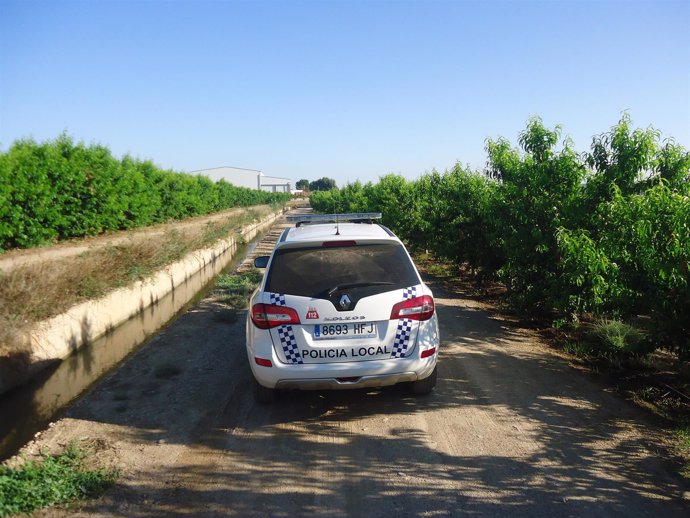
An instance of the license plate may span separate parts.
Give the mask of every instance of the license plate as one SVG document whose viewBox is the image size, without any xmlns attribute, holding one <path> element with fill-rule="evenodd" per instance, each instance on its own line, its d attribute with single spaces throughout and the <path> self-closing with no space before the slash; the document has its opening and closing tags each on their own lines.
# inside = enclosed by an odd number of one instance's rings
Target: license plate
<svg viewBox="0 0 690 518">
<path fill-rule="evenodd" d="M 359 322 L 361 323 L 328 324 L 324 325 L 318 324 L 314 325 L 313 336 L 314 340 L 342 339 L 355 338 L 372 338 L 377 336 L 377 328 L 375 323 Z"/>
</svg>

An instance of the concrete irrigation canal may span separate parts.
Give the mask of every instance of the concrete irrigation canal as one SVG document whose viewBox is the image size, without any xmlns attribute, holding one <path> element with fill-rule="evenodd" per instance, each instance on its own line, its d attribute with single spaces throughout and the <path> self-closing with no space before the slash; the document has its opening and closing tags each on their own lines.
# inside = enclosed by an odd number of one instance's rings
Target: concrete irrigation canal
<svg viewBox="0 0 690 518">
<path fill-rule="evenodd" d="M 59 414 L 99 380 L 155 335 L 160 329 L 201 299 L 213 288 L 216 276 L 220 271 L 248 270 L 251 266 L 256 250 L 266 253 L 270 251 L 285 225 L 283 216 L 276 220 L 272 218 L 247 227 L 242 235 L 251 240 L 245 244 L 235 240 L 201 267 L 194 267 L 184 274 L 184 279 L 150 305 L 94 340 L 85 340 L 85 344 L 61 361 L 54 361 L 52 365 L 38 373 L 29 383 L 0 395 L 0 457 L 4 459 L 12 455 L 37 433 L 46 428 Z"/>
</svg>

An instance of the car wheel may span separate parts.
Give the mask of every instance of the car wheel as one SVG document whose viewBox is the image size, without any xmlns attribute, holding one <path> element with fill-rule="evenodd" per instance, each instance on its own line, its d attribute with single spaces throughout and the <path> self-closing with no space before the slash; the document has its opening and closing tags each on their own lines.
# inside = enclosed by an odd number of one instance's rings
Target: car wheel
<svg viewBox="0 0 690 518">
<path fill-rule="evenodd" d="M 437 379 L 437 367 L 434 367 L 434 369 L 431 374 L 431 375 L 426 378 L 412 382 L 410 385 L 410 389 L 413 394 L 419 395 L 423 395 L 431 393 L 436 385 Z"/>
<path fill-rule="evenodd" d="M 253 386 L 254 397 L 257 402 L 261 404 L 269 404 L 273 402 L 275 398 L 275 389 L 267 388 L 261 385 L 254 379 L 254 388 Z"/>
</svg>

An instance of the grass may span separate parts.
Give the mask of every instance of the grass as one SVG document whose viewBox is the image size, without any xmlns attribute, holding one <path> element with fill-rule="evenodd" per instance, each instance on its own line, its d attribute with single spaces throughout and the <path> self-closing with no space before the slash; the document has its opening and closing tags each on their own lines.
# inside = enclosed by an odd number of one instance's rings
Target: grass
<svg viewBox="0 0 690 518">
<path fill-rule="evenodd" d="M 263 272 L 257 269 L 245 273 L 236 275 L 228 274 L 220 274 L 216 281 L 216 288 L 239 294 L 250 295 L 262 280 Z"/>
<path fill-rule="evenodd" d="M 75 257 L 16 267 L 8 273 L 0 272 L 0 356 L 20 352 L 27 347 L 22 341 L 22 335 L 36 323 L 62 313 L 79 303 L 102 296 L 115 289 L 129 285 L 138 280 L 145 280 L 164 267 L 182 258 L 192 251 L 209 246 L 219 239 L 235 234 L 243 225 L 268 213 L 270 208 L 266 207 L 247 209 L 238 214 L 206 224 L 193 225 L 183 222 L 177 229 L 174 225 L 166 231 L 132 238 L 123 243 L 97 248 Z"/>
<path fill-rule="evenodd" d="M 219 275 L 216 281 L 215 300 L 222 303 L 235 310 L 246 309 L 249 297 L 260 283 L 263 276 L 263 272 L 259 270 L 255 269 L 248 272 L 234 275 L 230 274 L 223 274 Z"/>
<path fill-rule="evenodd" d="M 563 320 L 555 320 L 552 327 L 561 337 L 559 341 L 562 350 L 579 358 L 586 361 L 602 363 L 616 369 L 621 369 L 624 363 L 634 367 L 654 367 L 649 364 L 649 355 L 653 352 L 644 330 L 629 323 L 614 319 L 603 319 L 585 323 L 579 322 L 567 322 Z"/>
<path fill-rule="evenodd" d="M 231 308 L 236 309 L 245 309 L 247 305 L 248 298 L 246 295 L 232 294 L 225 295 L 219 296 L 216 300 Z"/>
<path fill-rule="evenodd" d="M 450 262 L 436 259 L 426 251 L 419 251 L 414 254 L 414 262 L 427 273 L 433 277 L 442 278 L 446 278 L 455 276 L 457 268 Z"/>
<path fill-rule="evenodd" d="M 589 343 L 585 341 L 576 340 L 574 341 L 567 342 L 562 345 L 562 350 L 565 352 L 584 359 L 591 358 L 594 354 L 594 350 L 593 346 Z"/>
<path fill-rule="evenodd" d="M 599 349 L 605 353 L 615 356 L 622 356 L 627 357 L 643 355 L 644 352 L 643 345 L 645 337 L 644 333 L 635 327 L 619 320 L 609 320 L 605 319 L 594 324 L 591 335 L 594 343 L 597 344 Z"/>
<path fill-rule="evenodd" d="M 676 448 L 680 457 L 684 459 L 684 465 L 681 470 L 681 474 L 690 480 L 690 423 L 687 422 L 676 429 L 676 435 L 677 439 Z"/>
<path fill-rule="evenodd" d="M 88 453 L 71 443 L 62 454 L 54 455 L 44 455 L 40 461 L 27 460 L 19 467 L 0 466 L 0 517 L 29 513 L 35 510 L 54 505 L 68 505 L 78 501 L 97 496 L 114 483 L 118 474 L 112 470 L 96 469 L 86 469 Z"/>
</svg>

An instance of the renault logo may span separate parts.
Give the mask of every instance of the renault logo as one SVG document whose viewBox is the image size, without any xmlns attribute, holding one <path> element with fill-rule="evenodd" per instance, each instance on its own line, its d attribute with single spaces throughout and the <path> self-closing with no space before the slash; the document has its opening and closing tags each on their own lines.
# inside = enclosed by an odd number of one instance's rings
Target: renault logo
<svg viewBox="0 0 690 518">
<path fill-rule="evenodd" d="M 347 295 L 343 295 L 340 299 L 339 303 L 340 307 L 344 310 L 348 309 L 351 303 L 351 299 Z"/>
</svg>

